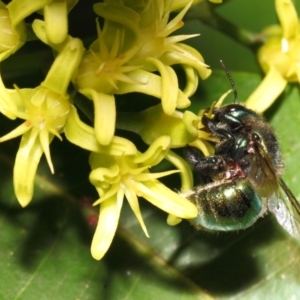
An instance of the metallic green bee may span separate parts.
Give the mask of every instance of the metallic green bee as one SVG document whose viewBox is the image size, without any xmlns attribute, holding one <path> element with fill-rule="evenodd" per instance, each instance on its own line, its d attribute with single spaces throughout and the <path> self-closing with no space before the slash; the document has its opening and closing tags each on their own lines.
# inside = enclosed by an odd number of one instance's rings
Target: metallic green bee
<svg viewBox="0 0 300 300">
<path fill-rule="evenodd" d="M 214 137 L 218 138 L 219 142 L 215 143 L 215 154 L 204 158 L 197 149 L 191 147 L 185 148 L 185 155 L 187 159 L 194 167 L 195 171 L 200 177 L 203 184 L 186 193 L 186 197 L 198 207 L 199 215 L 190 222 L 197 228 L 220 231 L 228 231 L 244 229 L 254 224 L 257 219 L 269 211 L 275 215 L 279 224 L 294 237 L 300 238 L 300 205 L 282 179 L 283 165 L 277 139 L 270 125 L 258 114 L 240 104 L 236 104 L 236 99 L 234 103 L 220 108 L 214 108 L 213 117 L 209 118 L 204 114 L 202 121 L 207 131 Z"/>
</svg>

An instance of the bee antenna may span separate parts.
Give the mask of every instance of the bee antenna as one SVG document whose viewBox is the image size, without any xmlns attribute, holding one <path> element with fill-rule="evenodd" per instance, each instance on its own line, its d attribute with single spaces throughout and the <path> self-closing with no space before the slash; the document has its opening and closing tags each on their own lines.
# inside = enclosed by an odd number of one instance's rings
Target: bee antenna
<svg viewBox="0 0 300 300">
<path fill-rule="evenodd" d="M 220 63 L 228 78 L 230 82 L 232 89 L 232 90 L 234 94 L 234 104 L 238 103 L 237 102 L 238 96 L 237 91 L 235 87 L 234 81 L 233 81 L 232 77 L 226 67 L 222 59 L 221 61 L 220 59 Z"/>
</svg>

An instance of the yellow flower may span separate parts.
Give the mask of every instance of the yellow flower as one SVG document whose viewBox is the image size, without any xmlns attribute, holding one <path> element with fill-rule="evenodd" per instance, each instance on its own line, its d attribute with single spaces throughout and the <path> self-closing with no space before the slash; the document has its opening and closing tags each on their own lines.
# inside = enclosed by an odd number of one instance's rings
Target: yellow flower
<svg viewBox="0 0 300 300">
<path fill-rule="evenodd" d="M 82 43 L 79 39 L 70 39 L 58 54 L 47 75 L 46 79 L 37 88 L 31 89 L 6 89 L 1 80 L 0 83 L 0 108 L 3 113 L 11 118 L 22 118 L 24 122 L 11 132 L 0 138 L 0 142 L 22 135 L 20 146 L 16 158 L 14 168 L 14 187 L 16 196 L 18 200 L 23 207 L 27 205 L 31 200 L 33 193 L 34 179 L 36 171 L 41 156 L 44 152 L 52 174 L 54 170 L 51 160 L 49 146 L 54 136 L 56 136 L 61 139 L 60 134 L 63 130 L 65 124 L 70 110 L 70 97 L 67 93 L 68 86 L 77 69 L 79 63 L 84 49 Z"/>
<path fill-rule="evenodd" d="M 198 76 L 205 80 L 212 72 L 205 63 L 203 58 L 197 50 L 180 42 L 199 35 L 170 35 L 185 25 L 182 19 L 192 4 L 192 1 L 185 1 L 185 6 L 173 19 L 169 21 L 170 12 L 173 9 L 168 6 L 175 4 L 174 2 L 166 1 L 149 1 L 148 5 L 139 13 L 140 17 L 139 28 L 141 32 L 140 45 L 139 49 L 130 63 L 137 65 L 142 65 L 144 70 L 151 71 L 158 71 L 162 79 L 161 96 L 163 109 L 166 114 L 172 114 L 176 108 L 185 108 L 191 103 L 188 101 L 183 101 L 178 96 L 178 86 L 176 74 L 173 69 L 168 66 L 178 64 L 182 66 L 187 76 L 187 85 L 183 92 L 188 97 L 194 93 L 198 84 Z"/>
<path fill-rule="evenodd" d="M 190 202 L 168 188 L 158 181 L 158 178 L 172 174 L 179 171 L 170 171 L 158 173 L 150 173 L 149 169 L 153 166 L 159 163 L 162 159 L 166 158 L 170 161 L 183 173 L 185 188 L 191 188 L 192 184 L 192 175 L 187 163 L 169 150 L 171 138 L 167 136 L 162 136 L 153 142 L 146 152 L 140 153 L 131 142 L 123 138 L 115 136 L 109 146 L 104 146 L 99 144 L 95 137 L 93 128 L 85 124 L 80 120 L 75 108 L 72 105 L 65 127 L 65 134 L 68 140 L 77 145 L 92 152 L 90 159 L 90 163 L 92 170 L 90 174 L 90 181 L 96 188 L 100 198 L 93 205 L 100 204 L 100 216 L 96 231 L 93 239 L 91 248 L 92 256 L 96 259 L 100 259 L 104 256 L 110 245 L 115 234 L 117 227 L 121 210 L 125 196 L 128 202 L 146 235 L 149 236 L 141 214 L 138 201 L 138 197 L 143 197 L 154 205 L 178 218 L 185 218 L 187 219 L 195 217 L 197 213 L 196 207 Z M 167 222 L 173 226 L 176 222 Z"/>
<path fill-rule="evenodd" d="M 211 72 L 204 63 L 202 56 L 194 49 L 179 42 L 193 36 L 168 36 L 183 25 L 182 18 L 190 6 L 191 2 L 169 23 L 170 1 L 148 0 L 137 6 L 134 2 L 123 4 L 123 1 L 116 2 L 108 1 L 94 5 L 94 11 L 105 20 L 102 30 L 97 22 L 98 39 L 93 43 L 85 54 L 79 67 L 78 73 L 74 81 L 79 91 L 94 102 L 95 112 L 95 119 L 94 124 L 96 137 L 100 144 L 107 145 L 111 142 L 114 133 L 116 116 L 114 94 L 122 94 L 132 92 L 144 93 L 161 99 L 164 112 L 171 115 L 177 108 L 186 108 L 190 103 L 188 98 L 197 88 L 199 74 L 204 80 Z M 176 74 L 170 65 L 181 63 L 189 79 L 183 93 L 179 88 Z M 157 70 L 160 76 L 152 73 Z"/>
<path fill-rule="evenodd" d="M 99 193 L 100 199 L 93 204 L 95 205 L 100 204 L 100 213 L 98 225 L 92 243 L 91 248 L 92 256 L 96 259 L 101 259 L 104 255 L 109 247 L 115 234 L 119 219 L 121 209 L 125 196 L 128 200 L 129 204 L 147 237 L 149 236 L 139 208 L 138 197 L 143 197 L 154 205 L 167 212 L 180 218 L 192 218 L 196 216 L 197 210 L 195 206 L 190 202 L 181 197 L 158 181 L 157 178 L 171 174 L 178 171 L 171 171 L 159 173 L 150 173 L 149 168 L 158 163 L 163 159 L 169 147 L 170 137 L 164 136 L 152 143 L 148 150 L 142 154 L 137 151 L 135 155 L 127 156 L 114 156 L 92 153 L 90 157 L 90 162 L 92 170 L 90 176 L 90 180 Z"/>
<path fill-rule="evenodd" d="M 246 101 L 246 106 L 258 112 L 262 112 L 265 110 L 272 104 L 285 88 L 288 82 L 300 82 L 300 32 L 298 16 L 292 0 L 275 0 L 276 10 L 281 26 L 277 25 L 270 26 L 263 31 L 263 33 L 267 38 L 266 43 L 259 49 L 258 58 L 262 68 L 266 74 L 265 78 L 260 85 Z"/>
</svg>

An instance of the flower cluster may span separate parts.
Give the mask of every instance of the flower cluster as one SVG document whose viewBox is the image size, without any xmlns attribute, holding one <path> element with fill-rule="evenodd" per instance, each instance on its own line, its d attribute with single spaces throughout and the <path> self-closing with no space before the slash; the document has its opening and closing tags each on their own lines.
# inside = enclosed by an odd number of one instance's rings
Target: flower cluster
<svg viewBox="0 0 300 300">
<path fill-rule="evenodd" d="M 43 42 L 54 51 L 55 57 L 49 70 L 41 84 L 33 88 L 19 88 L 17 83 L 11 88 L 7 88 L 0 77 L 0 112 L 8 118 L 13 119 L 18 118 L 24 120 L 18 127 L 0 138 L 0 143 L 21 135 L 21 142 L 16 157 L 14 169 L 14 190 L 19 203 L 24 207 L 30 203 L 34 193 L 34 179 L 41 156 L 45 154 L 50 170 L 55 173 L 50 153 L 50 144 L 55 136 L 62 140 L 62 132 L 70 142 L 90 152 L 90 181 L 96 188 L 100 198 L 93 205 L 100 205 L 100 216 L 92 244 L 91 252 L 94 258 L 99 259 L 103 257 L 110 245 L 116 230 L 123 202 L 126 198 L 144 232 L 148 235 L 139 206 L 138 197 L 142 197 L 169 214 L 168 223 L 175 224 L 182 218 L 190 219 L 196 216 L 197 210 L 193 204 L 161 183 L 158 178 L 180 172 L 183 188 L 187 189 L 193 186 L 191 172 L 186 162 L 169 149 L 198 141 L 198 131 L 199 117 L 190 112 L 179 113 L 176 109 L 189 107 L 190 103 L 189 97 L 194 93 L 198 85 L 198 77 L 206 79 L 211 72 L 200 53 L 183 42 L 198 35 L 176 35 L 175 32 L 183 26 L 183 18 L 190 7 L 198 1 L 175 0 L 119 1 L 108 0 L 94 5 L 97 38 L 85 49 L 81 40 L 68 34 L 68 13 L 76 4 L 77 0 L 55 1 L 48 0 L 24 1 L 13 0 L 7 6 L 1 2 L 0 11 L 2 15 L 0 41 L 1 39 L 0 60 L 4 60 L 20 48 L 28 40 L 24 19 L 36 12 L 42 14 L 42 19 L 33 19 L 32 30 L 28 35 Z M 117 113 L 115 96 L 131 92 L 142 93 L 158 98 L 162 103 L 153 108 L 151 114 L 159 113 L 166 122 L 150 139 L 144 138 L 150 147 L 142 154 L 131 141 L 115 135 Z M 74 103 L 75 90 L 93 102 L 94 112 L 94 122 L 92 127 L 81 121 Z M 174 164 L 175 170 L 156 173 L 150 173 L 151 167 L 159 163 L 166 158 Z M 173 65 L 180 65 L 186 74 L 186 86 L 181 90 Z M 146 134 L 151 135 L 152 114 L 144 128 Z M 176 10 L 175 17 L 170 14 Z M 143 121 L 136 126 L 141 127 Z"/>
<path fill-rule="evenodd" d="M 114 95 L 132 92 L 141 92 L 161 99 L 164 112 L 170 115 L 178 108 L 186 108 L 190 103 L 188 97 L 196 90 L 198 81 L 194 79 L 199 75 L 203 80 L 210 75 L 211 71 L 205 63 L 200 53 L 191 47 L 180 42 L 194 36 L 190 35 L 168 36 L 184 25 L 182 19 L 193 2 L 183 3 L 185 6 L 175 18 L 169 21 L 171 1 L 146 1 L 144 5 L 138 6 L 128 6 L 122 2 L 114 3 L 108 1 L 103 3 L 99 3 L 94 6 L 94 11 L 106 21 L 102 28 L 97 21 L 97 29 L 98 37 L 84 54 L 74 81 L 76 86 L 80 92 L 93 101 L 95 115 L 94 122 L 95 134 L 99 144 L 108 145 L 114 136 L 116 112 Z M 180 63 L 188 76 L 194 78 L 189 81 L 183 93 L 179 88 L 176 72 L 169 66 Z M 159 75 L 152 74 L 156 71 Z"/>
<path fill-rule="evenodd" d="M 61 140 L 64 135 L 69 142 L 90 152 L 89 162 L 91 169 L 89 179 L 99 195 L 99 199 L 93 203 L 100 206 L 99 219 L 91 246 L 92 257 L 102 259 L 115 236 L 123 203 L 127 200 L 145 235 L 149 236 L 137 198 L 142 197 L 168 214 L 167 223 L 174 226 L 182 219 L 196 218 L 197 212 L 195 205 L 160 182 L 159 178 L 176 173 L 181 177 L 181 191 L 193 189 L 193 176 L 187 162 L 172 150 L 189 145 L 196 147 L 208 156 L 214 151 L 208 141 L 212 139 L 201 124 L 202 111 L 197 114 L 185 109 L 191 104 L 190 98 L 198 88 L 199 78 L 205 80 L 212 73 L 199 51 L 185 43 L 186 39 L 195 38 L 199 34 L 175 34 L 184 24 L 183 19 L 191 7 L 202 0 L 146 0 L 142 1 L 122 0 L 107 0 L 94 4 L 95 24 L 95 36 L 89 42 L 69 35 L 68 14 L 79 0 L 48 0 L 28 1 L 13 0 L 8 4 L 0 3 L 0 61 L 5 60 L 31 39 L 40 41 L 53 50 L 54 58 L 47 73 L 38 86 L 25 88 L 15 82 L 13 88 L 7 88 L 0 76 L 0 113 L 10 119 L 21 119 L 22 123 L 13 130 L 0 138 L 0 143 L 21 135 L 20 147 L 16 155 L 13 178 L 15 195 L 23 208 L 29 204 L 34 194 L 34 181 L 40 158 L 44 154 L 52 174 L 55 169 L 50 153 L 50 145 L 55 136 Z M 299 41 L 298 18 L 291 0 L 276 0 L 276 8 L 282 27 L 273 27 L 264 31 L 264 35 L 268 38 L 259 51 L 259 60 L 267 75 L 262 84 L 247 101 L 246 105 L 258 111 L 264 111 L 286 86 L 287 82 L 299 81 L 300 75 L 298 64 Z M 156 99 L 156 104 L 138 112 L 117 112 L 118 96 L 129 93 L 144 94 Z M 116 135 L 116 128 L 136 132 L 149 147 L 143 152 L 129 139 Z M 83 122 L 77 109 L 81 108 L 77 101 L 79 97 L 87 104 L 92 103 L 93 111 L 91 119 L 92 125 Z M 174 170 L 154 173 L 149 170 L 165 159 L 174 166 Z M 183 87 L 179 82 L 177 66 L 182 69 L 186 79 Z M 28 27 L 24 20 L 28 17 L 33 20 Z M 220 106 L 225 95 L 211 108 Z M 221 0 L 211 0 L 210 2 L 221 3 Z"/>
</svg>

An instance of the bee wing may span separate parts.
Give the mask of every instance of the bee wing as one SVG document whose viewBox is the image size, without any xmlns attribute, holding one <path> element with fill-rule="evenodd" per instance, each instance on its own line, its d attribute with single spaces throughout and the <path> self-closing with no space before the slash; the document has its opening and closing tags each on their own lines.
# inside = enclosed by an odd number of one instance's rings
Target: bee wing
<svg viewBox="0 0 300 300">
<path fill-rule="evenodd" d="M 279 179 L 279 188 L 278 192 L 273 194 L 268 200 L 268 206 L 269 210 L 275 215 L 278 222 L 290 235 L 300 240 L 300 204 L 286 185 L 282 179 Z"/>
<path fill-rule="evenodd" d="M 279 190 L 278 181 L 278 175 L 277 175 L 270 157 L 261 144 L 259 144 L 258 151 L 258 155 L 253 155 L 251 164 L 252 166 L 249 176 L 251 178 L 255 178 L 254 186 L 258 189 L 263 189 L 265 193 L 271 195 L 275 191 Z"/>
</svg>

